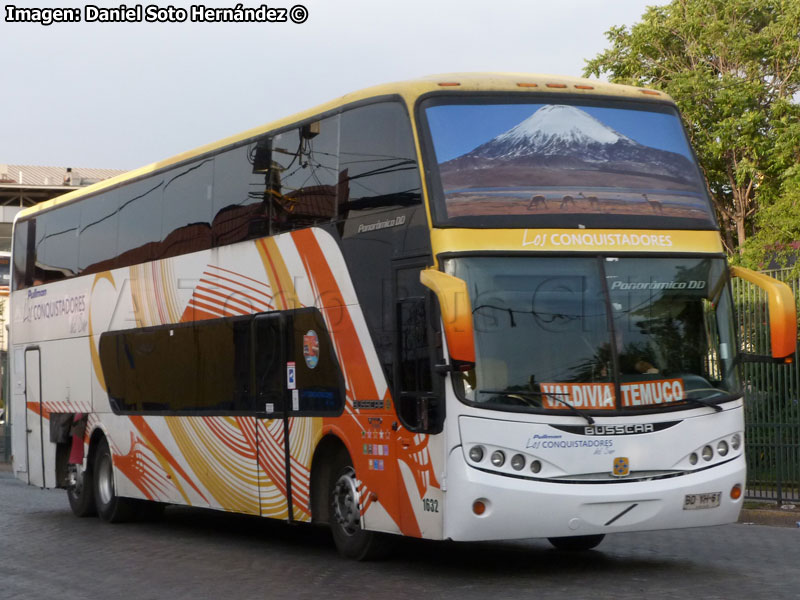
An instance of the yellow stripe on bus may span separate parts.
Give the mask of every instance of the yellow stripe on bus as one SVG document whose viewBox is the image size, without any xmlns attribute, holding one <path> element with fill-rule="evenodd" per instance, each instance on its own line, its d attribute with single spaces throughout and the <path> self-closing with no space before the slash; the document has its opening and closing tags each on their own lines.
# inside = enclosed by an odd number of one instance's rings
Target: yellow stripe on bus
<svg viewBox="0 0 800 600">
<path fill-rule="evenodd" d="M 662 252 L 723 253 L 719 232 L 713 231 L 640 230 L 618 229 L 590 230 L 586 229 L 515 229 L 511 230 L 477 229 L 435 229 L 431 231 L 434 255 L 449 252 L 488 251 L 605 252 Z"/>
</svg>

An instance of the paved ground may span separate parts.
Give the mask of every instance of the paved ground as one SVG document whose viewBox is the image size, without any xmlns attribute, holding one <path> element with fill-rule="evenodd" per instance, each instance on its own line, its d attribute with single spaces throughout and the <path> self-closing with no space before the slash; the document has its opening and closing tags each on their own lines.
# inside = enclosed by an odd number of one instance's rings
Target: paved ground
<svg viewBox="0 0 800 600">
<path fill-rule="evenodd" d="M 17 600 L 58 598 L 62 600 L 127 599 L 176 599 L 325 598 L 389 599 L 456 598 L 460 599 L 551 598 L 721 599 L 800 598 L 800 529 L 741 524 L 704 529 L 620 535 L 607 538 L 597 550 L 576 556 L 553 550 L 545 540 L 483 544 L 463 544 L 404 541 L 391 560 L 375 563 L 353 563 L 338 558 L 326 530 L 206 511 L 169 507 L 162 522 L 108 525 L 97 520 L 72 517 L 63 491 L 45 491 L 25 486 L 0 469 L 0 598 Z"/>
</svg>

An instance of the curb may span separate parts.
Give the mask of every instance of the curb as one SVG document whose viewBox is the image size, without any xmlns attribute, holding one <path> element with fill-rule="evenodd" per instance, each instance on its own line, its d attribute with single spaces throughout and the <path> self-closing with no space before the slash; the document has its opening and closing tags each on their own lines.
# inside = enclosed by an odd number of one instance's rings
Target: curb
<svg viewBox="0 0 800 600">
<path fill-rule="evenodd" d="M 747 525 L 763 525 L 777 527 L 781 527 L 796 528 L 800 527 L 800 511 L 794 509 L 790 510 L 786 510 L 770 508 L 757 508 L 755 509 L 742 509 L 740 514 L 739 523 Z"/>
</svg>

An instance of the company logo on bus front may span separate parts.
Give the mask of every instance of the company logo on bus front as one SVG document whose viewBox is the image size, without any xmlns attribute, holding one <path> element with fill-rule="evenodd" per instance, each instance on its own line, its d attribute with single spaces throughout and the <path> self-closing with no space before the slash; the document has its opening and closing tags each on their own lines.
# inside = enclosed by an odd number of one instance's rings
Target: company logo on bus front
<svg viewBox="0 0 800 600">
<path fill-rule="evenodd" d="M 550 427 L 558 430 L 577 435 L 594 436 L 638 435 L 662 431 L 676 425 L 681 421 L 668 421 L 670 422 L 650 423 L 633 423 L 604 425 L 598 424 L 588 426 L 586 425 L 551 425 Z"/>
<path fill-rule="evenodd" d="M 616 457 L 613 462 L 612 475 L 616 477 L 624 477 L 629 475 L 630 471 L 630 465 L 628 457 Z"/>
<path fill-rule="evenodd" d="M 655 431 L 654 424 L 648 423 L 639 423 L 635 424 L 600 425 L 588 426 L 584 428 L 584 435 L 627 435 L 645 433 L 650 433 Z"/>
</svg>

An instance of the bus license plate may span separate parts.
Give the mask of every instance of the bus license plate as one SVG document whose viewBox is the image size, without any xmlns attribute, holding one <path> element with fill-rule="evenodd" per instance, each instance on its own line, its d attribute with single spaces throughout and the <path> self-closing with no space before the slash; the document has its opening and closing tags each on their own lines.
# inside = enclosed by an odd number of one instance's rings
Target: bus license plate
<svg viewBox="0 0 800 600">
<path fill-rule="evenodd" d="M 683 509 L 688 510 L 714 508 L 720 506 L 721 492 L 713 492 L 715 493 L 687 494 L 685 497 Z"/>
</svg>

